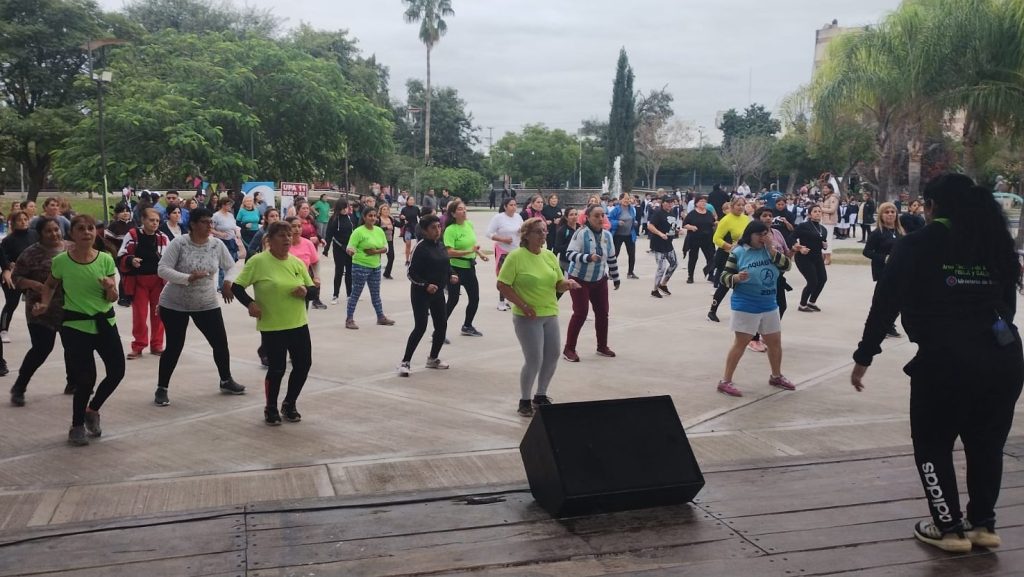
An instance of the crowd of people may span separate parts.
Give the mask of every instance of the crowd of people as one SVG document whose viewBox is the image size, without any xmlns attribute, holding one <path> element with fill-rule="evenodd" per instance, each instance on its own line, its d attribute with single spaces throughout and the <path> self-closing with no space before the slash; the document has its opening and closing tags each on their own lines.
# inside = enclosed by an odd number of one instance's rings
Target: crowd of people
<svg viewBox="0 0 1024 577">
<path fill-rule="evenodd" d="M 308 370 L 308 308 L 328 309 L 321 299 L 320 259 L 335 250 L 331 305 L 339 304 L 345 283 L 346 329 L 357 330 L 356 314 L 361 294 L 367 288 L 378 326 L 396 324 L 385 314 L 380 285 L 395 269 L 396 238 L 402 242 L 414 322 L 397 374 L 410 376 L 412 357 L 432 318 L 434 332 L 426 368 L 448 369 L 439 356 L 448 339 L 448 320 L 464 302 L 459 334 L 483 337 L 474 324 L 484 290 L 476 274 L 479 263 L 491 261 L 461 199 L 429 190 L 418 205 L 415 196 L 401 191 L 393 214 L 390 195 L 364 195 L 357 200 L 297 197 L 284 212 L 259 195 L 201 194 L 187 199 L 174 191 L 125 195 L 106 227 L 72 213 L 67 200 L 45 199 L 43 214 L 35 215 L 35 203 L 11 207 L 10 232 L 0 244 L 6 305 L 0 315 L 0 343 L 9 341 L 9 322 L 23 294 L 27 294 L 31 346 L 10 396 L 13 404 L 24 405 L 28 381 L 53 349 L 56 336 L 75 339 L 99 318 L 114 320 L 105 297 L 132 309 L 132 340 L 124 360 L 137 360 L 147 351 L 161 358 L 154 404 L 170 405 L 170 383 L 191 319 L 211 346 L 222 393 L 243 394 L 247 391 L 231 375 L 228 339 L 218 300 L 238 300 L 250 310 L 263 337 L 256 354 L 268 371 L 266 422 L 297 421 L 296 401 Z M 638 279 L 636 264 L 644 236 L 656 266 L 650 296 L 661 299 L 671 296 L 670 282 L 679 264 L 677 249 L 681 247 L 689 285 L 695 282 L 696 264 L 704 259 L 700 276 L 715 287 L 707 320 L 719 323 L 718 310 L 731 290 L 731 327 L 735 335 L 717 391 L 732 396 L 743 396 L 731 378 L 745 349 L 769 354 L 769 384 L 790 391 L 796 387 L 782 374 L 781 318 L 786 309 L 787 273 L 794 264 L 805 280 L 798 311 L 819 312 L 818 300 L 825 286 L 830 242 L 844 238 L 841 222 L 858 225 L 876 281 L 896 240 L 917 227 L 919 201 L 887 203 L 877 208 L 866 193 L 859 204 L 835 193 L 835 180 L 827 176 L 789 195 L 773 187 L 756 194 L 716 186 L 708 196 L 680 190 L 645 195 L 591 196 L 584 208 L 564 207 L 557 194 L 529 196 L 521 209 L 514 194 L 505 194 L 482 235 L 493 242 L 497 309 L 512 312 L 514 331 L 522 346 L 524 359 L 518 413 L 529 417 L 538 404 L 550 402 L 547 391 L 558 357 L 579 363 L 578 341 L 586 319 L 593 313 L 597 356 L 616 357 L 608 342 L 609 287 L 620 288 L 619 255 L 627 259 L 626 280 Z M 62 249 L 86 242 L 113 260 L 113 272 L 97 264 L 89 270 L 99 285 L 85 305 L 48 269 Z M 111 369 L 96 409 L 117 384 L 118 365 L 113 360 L 109 329 L 90 337 Z M 558 324 L 558 300 L 568 291 L 573 312 L 563 342 Z M 301 360 L 293 368 L 283 405 L 275 404 L 288 354 Z M 72 423 L 75 443 L 88 438 L 87 409 L 80 409 Z M 68 374 L 67 392 L 92 390 L 90 379 Z M 94 261 L 95 254 L 68 250 L 75 264 Z M 240 260 L 245 262 L 234 280 L 225 276 Z M 0 347 L 0 375 L 8 372 Z M 112 293 L 104 290 L 109 277 L 116 285 Z M 66 321 L 77 314 L 92 320 Z M 255 297 L 240 289 L 253 285 Z M 886 334 L 899 337 L 894 324 Z"/>
<path fill-rule="evenodd" d="M 508 311 L 523 357 L 517 413 L 525 418 L 553 401 L 548 392 L 560 358 L 578 364 L 580 334 L 592 312 L 597 356 L 616 358 L 609 344 L 610 291 L 635 278 L 644 236 L 655 265 L 650 296 L 668 299 L 681 248 L 689 285 L 703 256 L 700 278 L 714 286 L 707 321 L 719 323 L 718 309 L 729 295 L 731 340 L 716 391 L 736 398 L 744 395 L 732 378 L 746 350 L 768 354 L 768 385 L 791 392 L 797 388 L 783 373 L 782 323 L 793 264 L 805 280 L 797 311 L 818 314 L 834 243 L 859 238 L 877 288 L 850 380 L 858 390 L 882 339 L 901 336 L 894 323 L 899 314 L 919 353 L 905 371 L 911 376 L 911 424 L 920 476 L 932 504 L 933 520 L 915 526 L 916 538 L 949 551 L 968 551 L 972 545 L 998 546 L 993 508 L 998 494 L 1001 455 L 1024 378 L 1021 344 L 1013 319 L 1021 272 L 1004 219 L 991 193 L 958 174 L 939 178 L 927 187 L 922 198 L 876 204 L 870 194 L 841 196 L 835 179 L 827 175 L 792 194 L 716 187 L 708 197 L 691 191 L 589 198 L 585 207 L 563 207 L 558 195 L 532 195 L 521 210 L 515 196 L 505 194 L 482 235 L 493 243 L 498 311 Z M 169 406 L 171 380 L 184 346 L 190 319 L 210 345 L 222 393 L 238 395 L 248 392 L 231 374 L 229 342 L 220 304 L 238 301 L 255 320 L 261 338 L 257 354 L 266 369 L 264 423 L 301 422 L 297 404 L 313 362 L 308 309 L 329 309 L 321 300 L 320 258 L 334 254 L 332 305 L 339 305 L 342 280 L 347 293 L 345 329 L 359 330 L 355 315 L 363 288 L 368 288 L 377 325 L 392 326 L 381 296 L 382 279 L 393 279 L 397 238 L 402 242 L 413 325 L 396 373 L 410 377 L 414 352 L 433 323 L 425 369 L 450 369 L 440 355 L 448 340 L 448 321 L 465 298 L 459 334 L 482 338 L 474 323 L 483 293 L 476 266 L 491 261 L 460 198 L 430 190 L 418 206 L 414 196 L 400 193 L 393 214 L 390 197 L 309 201 L 297 197 L 285 211 L 263 201 L 259 194 L 185 199 L 173 190 L 160 197 L 146 193 L 119 203 L 105 227 L 89 215 L 75 215 L 66 200 L 47 198 L 39 215 L 33 201 L 11 208 L 8 233 L 0 243 L 0 266 L 6 303 L 0 315 L 0 377 L 9 372 L 2 345 L 10 340 L 11 317 L 24 296 L 30 345 L 11 391 L 11 404 L 24 407 L 29 383 L 61 337 L 67 376 L 65 392 L 73 397 L 68 443 L 81 446 L 102 435 L 100 411 L 125 376 L 126 363 L 149 353 L 160 358 L 153 404 Z M 968 453 L 971 502 L 961 514 L 950 452 L 958 435 Z M 132 308 L 132 338 L 126 354 L 116 322 L 115 304 Z M 570 294 L 572 313 L 564 339 L 559 324 L 559 298 Z M 984 385 L 977 391 L 962 387 L 968 365 L 984 372 Z M 627 274 L 620 275 L 619 257 L 627 259 Z M 105 365 L 99 380 L 95 356 Z"/>
</svg>

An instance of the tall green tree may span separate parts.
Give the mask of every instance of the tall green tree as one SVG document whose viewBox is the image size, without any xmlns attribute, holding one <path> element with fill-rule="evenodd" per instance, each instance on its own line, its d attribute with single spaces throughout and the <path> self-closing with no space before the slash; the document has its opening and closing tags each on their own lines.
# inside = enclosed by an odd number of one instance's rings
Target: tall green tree
<svg viewBox="0 0 1024 577">
<path fill-rule="evenodd" d="M 0 97 L 8 112 L 0 116 L 0 132 L 7 137 L 10 156 L 25 167 L 29 178 L 28 193 L 30 199 L 36 198 L 49 173 L 53 155 L 81 117 L 81 105 L 92 88 L 89 83 L 75 82 L 88 69 L 88 53 L 81 47 L 104 32 L 103 14 L 94 2 L 87 0 L 0 0 Z"/>
<path fill-rule="evenodd" d="M 575 138 L 561 129 L 552 130 L 541 124 L 525 126 L 522 133 L 508 133 L 495 144 L 492 155 L 501 168 L 515 180 L 522 181 L 530 188 L 561 188 L 568 182 L 575 182 L 578 177 L 576 173 L 579 144 Z"/>
<path fill-rule="evenodd" d="M 279 31 L 280 20 L 274 16 L 270 9 L 253 7 L 246 4 L 240 8 L 228 1 L 215 2 L 211 0 L 134 0 L 124 7 L 125 15 L 142 26 L 147 32 L 156 33 L 166 29 L 171 29 L 184 34 L 198 34 L 229 32 L 242 36 L 255 36 L 269 39 Z"/>
<path fill-rule="evenodd" d="M 633 91 L 634 74 L 629 62 L 625 48 L 620 48 L 613 88 L 611 108 L 609 116 L 607 146 L 609 179 L 612 180 L 611 170 L 616 157 L 621 157 L 621 174 L 624 191 L 630 191 L 636 175 L 635 133 L 637 125 L 636 120 L 636 97 Z"/>
<path fill-rule="evenodd" d="M 231 34 L 195 36 L 166 29 L 143 44 L 124 47 L 112 55 L 109 65 L 117 79 L 106 98 L 109 170 L 113 182 L 174 187 L 188 175 L 198 175 L 235 186 L 242 180 L 256 177 L 271 180 L 339 180 L 346 159 L 365 172 L 378 170 L 392 149 L 390 111 L 376 106 L 347 81 L 334 61 L 315 58 L 284 44 L 261 38 L 238 39 Z M 90 115 L 81 119 L 57 156 L 54 174 L 70 186 L 91 187 L 96 181 L 95 119 Z"/>
<path fill-rule="evenodd" d="M 455 16 L 449 0 L 402 0 L 406 7 L 404 14 L 405 21 L 409 23 L 420 22 L 419 37 L 426 47 L 426 88 L 424 142 L 424 164 L 430 164 L 431 104 L 431 53 L 433 48 L 447 32 L 447 24 L 444 18 Z"/>
<path fill-rule="evenodd" d="M 741 115 L 734 108 L 725 112 L 719 127 L 723 134 L 723 146 L 727 146 L 735 139 L 741 139 L 751 137 L 772 137 L 781 130 L 781 124 L 779 120 L 773 118 L 770 112 L 762 104 L 750 104 Z"/>
<path fill-rule="evenodd" d="M 430 99 L 432 103 L 432 158 L 434 163 L 442 166 L 471 168 L 475 170 L 479 168 L 480 156 L 473 148 L 481 142 L 477 132 L 480 128 L 473 124 L 473 114 L 466 110 L 466 102 L 458 96 L 458 91 L 450 87 L 434 87 Z M 415 152 L 423 138 L 425 127 L 422 123 L 415 122 L 416 115 L 408 115 L 409 108 L 423 109 L 426 101 L 426 90 L 423 82 L 417 79 L 410 79 L 407 83 L 407 105 L 396 107 L 395 112 L 396 125 L 395 138 L 402 153 L 415 156 Z"/>
<path fill-rule="evenodd" d="M 350 36 L 347 30 L 328 31 L 318 30 L 306 23 L 302 23 L 285 38 L 287 44 L 316 58 L 330 61 L 336 63 L 346 80 L 361 93 L 380 107 L 389 107 L 389 69 L 377 61 L 374 55 L 364 59 L 358 48 L 358 41 Z"/>
</svg>

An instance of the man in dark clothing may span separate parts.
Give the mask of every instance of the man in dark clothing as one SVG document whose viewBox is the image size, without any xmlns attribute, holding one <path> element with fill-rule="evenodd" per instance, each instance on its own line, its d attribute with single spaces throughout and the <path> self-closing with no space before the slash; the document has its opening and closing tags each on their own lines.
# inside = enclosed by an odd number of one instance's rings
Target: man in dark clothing
<svg viewBox="0 0 1024 577">
<path fill-rule="evenodd" d="M 726 203 L 730 201 L 730 195 L 719 185 L 714 185 L 713 189 L 708 198 L 708 204 L 710 204 L 718 215 L 724 215 L 726 211 L 723 207 Z"/>
<path fill-rule="evenodd" d="M 1024 355 L 1021 340 L 1013 321 L 1021 276 L 1019 261 L 1001 209 L 989 191 L 962 175 L 953 174 L 937 177 L 924 189 L 925 208 L 929 223 L 917 233 L 898 239 L 878 282 L 861 341 L 853 357 L 856 363 L 850 381 L 858 391 L 864 389 L 863 376 L 896 318 L 900 314 L 908 338 L 919 346 L 916 356 L 902 370 L 911 377 L 910 420 L 915 460 L 932 517 L 914 527 L 916 539 L 949 552 L 968 552 L 974 546 L 997 548 L 1001 541 L 995 530 L 995 506 L 1000 490 L 1004 444 L 1012 425 L 1015 404 L 1024 384 Z M 969 502 L 965 517 L 962 513 L 952 453 L 957 436 L 962 440 L 967 460 Z"/>
<path fill-rule="evenodd" d="M 676 200 L 674 196 L 666 194 L 661 199 L 661 206 L 652 212 L 647 228 L 651 236 L 651 247 L 656 257 L 657 267 L 654 288 L 651 293 L 651 297 L 662 298 L 662 294 L 671 295 L 667 285 L 678 264 L 672 241 L 678 235 L 676 215 L 675 217 Z"/>
</svg>

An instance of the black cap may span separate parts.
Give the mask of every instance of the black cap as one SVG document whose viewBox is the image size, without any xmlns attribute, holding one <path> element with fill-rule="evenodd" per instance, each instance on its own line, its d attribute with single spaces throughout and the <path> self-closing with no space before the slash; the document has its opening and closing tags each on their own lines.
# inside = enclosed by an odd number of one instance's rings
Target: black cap
<svg viewBox="0 0 1024 577">
<path fill-rule="evenodd" d="M 666 194 L 660 197 L 661 202 L 675 202 L 677 199 L 674 195 Z"/>
</svg>

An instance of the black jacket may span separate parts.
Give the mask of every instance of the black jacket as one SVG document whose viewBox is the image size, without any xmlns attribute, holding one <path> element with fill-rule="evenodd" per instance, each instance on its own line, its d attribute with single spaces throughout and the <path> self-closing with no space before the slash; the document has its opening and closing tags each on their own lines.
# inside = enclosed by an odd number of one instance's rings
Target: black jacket
<svg viewBox="0 0 1024 577">
<path fill-rule="evenodd" d="M 886 229 L 879 227 L 870 233 L 867 239 L 863 251 L 863 255 L 871 260 L 871 264 L 872 280 L 876 282 L 880 279 L 886 263 L 887 259 L 891 253 L 898 239 L 898 232 L 894 229 Z"/>
<path fill-rule="evenodd" d="M 967 342 L 973 346 L 997 345 L 992 328 L 999 316 L 1012 325 L 1016 302 L 1016 279 L 991 279 L 986 268 L 978 262 L 953 262 L 949 229 L 943 223 L 933 222 L 914 234 L 905 236 L 897 241 L 876 287 L 861 341 L 853 357 L 858 364 L 869 366 L 874 355 L 881 352 L 880 344 L 898 315 L 902 315 L 902 323 L 910 340 L 918 344 L 920 353 L 958 347 Z"/>
<path fill-rule="evenodd" d="M 410 265 L 408 269 L 408 277 L 415 289 L 426 290 L 427 285 L 434 284 L 440 289 L 448 285 L 450 276 L 455 274 L 451 267 L 448 252 L 441 239 L 434 241 L 424 238 L 416 246 L 411 256 Z"/>
<path fill-rule="evenodd" d="M 824 243 L 827 242 L 827 229 L 819 223 L 815 223 L 811 221 L 805 221 L 796 227 L 792 234 L 793 240 L 799 240 L 801 245 L 810 249 L 809 255 L 803 255 L 797 254 L 798 258 L 802 256 L 812 256 L 821 255 Z"/>
<path fill-rule="evenodd" d="M 345 251 L 347 247 L 349 239 L 353 231 L 356 226 L 355 221 L 351 215 L 342 215 L 338 216 L 332 216 L 328 223 L 325 235 L 326 241 L 323 252 L 325 256 L 329 254 L 329 251 L 333 244 L 335 250 Z"/>
</svg>

